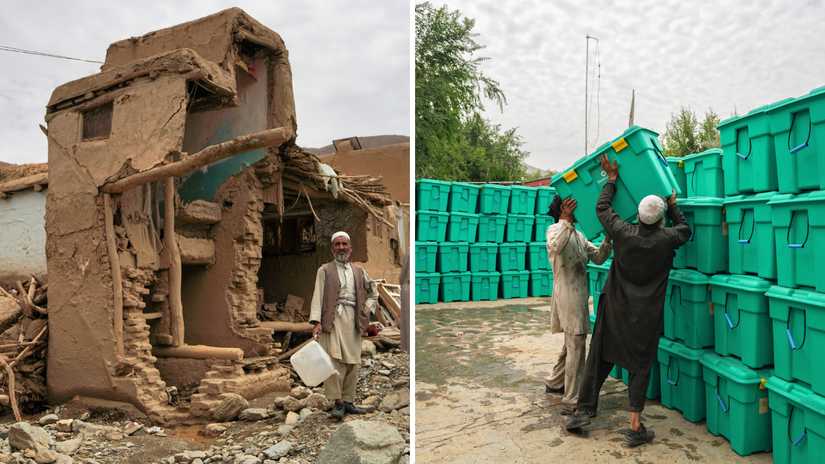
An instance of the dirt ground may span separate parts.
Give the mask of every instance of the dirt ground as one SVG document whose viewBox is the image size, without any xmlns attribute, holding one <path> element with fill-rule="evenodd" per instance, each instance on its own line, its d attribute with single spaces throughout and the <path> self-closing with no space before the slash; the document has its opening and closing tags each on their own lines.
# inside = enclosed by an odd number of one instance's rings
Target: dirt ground
<svg viewBox="0 0 825 464">
<path fill-rule="evenodd" d="M 416 306 L 415 459 L 418 463 L 546 462 L 563 457 L 564 462 L 598 463 L 603 462 L 649 463 L 674 462 L 712 462 L 771 463 L 772 453 L 757 453 L 743 458 L 732 451 L 728 439 L 708 433 L 704 420 L 694 424 L 684 419 L 680 411 L 664 408 L 659 400 L 647 400 L 641 421 L 657 435 L 653 442 L 635 448 L 627 446 L 623 437 L 630 416 L 625 384 L 610 377 L 602 390 L 598 416 L 578 433 L 567 432 L 564 425 L 568 417 L 560 415 L 561 395 L 545 394 L 543 378 L 550 373 L 563 344 L 563 334 L 550 335 L 550 298 L 530 298 L 489 302 L 442 303 Z"/>
</svg>

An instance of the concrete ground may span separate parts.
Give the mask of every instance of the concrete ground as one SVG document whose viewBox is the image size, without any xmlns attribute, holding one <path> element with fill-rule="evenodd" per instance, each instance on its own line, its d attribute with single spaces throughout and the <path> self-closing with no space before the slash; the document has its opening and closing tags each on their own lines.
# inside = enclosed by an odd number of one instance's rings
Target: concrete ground
<svg viewBox="0 0 825 464">
<path fill-rule="evenodd" d="M 663 407 L 659 400 L 648 400 L 642 415 L 642 422 L 657 435 L 652 443 L 633 448 L 622 439 L 630 417 L 625 384 L 609 377 L 602 390 L 598 417 L 578 433 L 568 433 L 564 427 L 567 417 L 560 414 L 561 395 L 545 394 L 543 379 L 549 374 L 562 347 L 563 334 L 550 335 L 550 298 L 529 298 L 496 301 L 443 303 L 416 306 L 415 460 L 420 463 L 547 462 L 563 458 L 563 462 L 597 463 L 602 462 L 650 463 L 709 462 L 771 463 L 772 453 L 761 452 L 743 458 L 731 450 L 729 441 L 708 432 L 704 421 L 692 423 L 684 419 L 680 411 Z"/>
</svg>

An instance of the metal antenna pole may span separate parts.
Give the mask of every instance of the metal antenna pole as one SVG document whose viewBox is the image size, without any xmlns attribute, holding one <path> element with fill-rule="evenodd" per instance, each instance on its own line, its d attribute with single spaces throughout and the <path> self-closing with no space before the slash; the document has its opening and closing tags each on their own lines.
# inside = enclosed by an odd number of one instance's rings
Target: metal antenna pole
<svg viewBox="0 0 825 464">
<path fill-rule="evenodd" d="M 589 57 L 589 40 L 592 39 L 596 40 L 598 42 L 597 38 L 587 35 L 586 38 L 586 78 L 585 101 L 585 156 L 587 155 L 588 147 L 588 91 Z"/>
</svg>

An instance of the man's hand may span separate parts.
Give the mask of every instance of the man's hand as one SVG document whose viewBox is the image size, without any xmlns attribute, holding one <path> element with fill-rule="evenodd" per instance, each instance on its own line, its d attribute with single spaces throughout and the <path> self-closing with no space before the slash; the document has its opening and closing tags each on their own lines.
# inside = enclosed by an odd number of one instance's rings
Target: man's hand
<svg viewBox="0 0 825 464">
<path fill-rule="evenodd" d="M 609 235 L 605 235 L 605 237 L 603 241 L 604 242 L 611 243 L 611 237 Z"/>
<path fill-rule="evenodd" d="M 675 189 L 672 190 L 672 194 L 666 201 L 667 205 L 669 206 L 676 203 L 676 194 Z"/>
<path fill-rule="evenodd" d="M 313 338 L 313 339 L 317 339 L 322 331 L 322 327 L 321 323 L 317 322 L 316 322 L 312 332 Z"/>
<path fill-rule="evenodd" d="M 618 176 L 618 166 L 616 161 L 614 160 L 612 165 L 610 162 L 606 154 L 600 155 L 600 160 L 602 168 L 607 174 L 610 180 L 616 180 Z"/>
<path fill-rule="evenodd" d="M 571 197 L 567 199 L 563 200 L 560 211 L 559 219 L 563 219 L 571 223 L 571 224 L 576 222 L 575 217 L 573 211 L 577 206 L 577 201 Z"/>
</svg>

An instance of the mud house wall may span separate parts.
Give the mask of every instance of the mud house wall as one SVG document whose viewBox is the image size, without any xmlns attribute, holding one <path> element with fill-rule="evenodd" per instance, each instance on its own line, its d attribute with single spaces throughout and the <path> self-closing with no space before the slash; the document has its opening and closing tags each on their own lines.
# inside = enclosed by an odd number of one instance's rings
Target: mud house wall
<svg viewBox="0 0 825 464">
<path fill-rule="evenodd" d="M 8 284 L 19 279 L 28 279 L 31 273 L 40 277 L 46 274 L 46 264 L 45 245 L 46 241 L 45 224 L 45 211 L 47 188 L 40 192 L 30 191 L 12 193 L 6 200 L 0 200 L 0 265 L 0 280 Z"/>
</svg>

